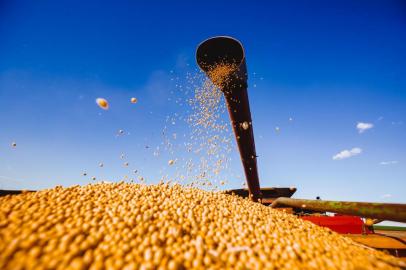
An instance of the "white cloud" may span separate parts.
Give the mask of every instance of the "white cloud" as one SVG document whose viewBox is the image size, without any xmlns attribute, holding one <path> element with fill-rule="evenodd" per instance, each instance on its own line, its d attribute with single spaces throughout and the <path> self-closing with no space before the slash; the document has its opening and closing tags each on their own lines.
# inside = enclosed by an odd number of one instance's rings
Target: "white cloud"
<svg viewBox="0 0 406 270">
<path fill-rule="evenodd" d="M 344 150 L 340 152 L 332 157 L 333 160 L 340 160 L 352 157 L 353 156 L 359 155 L 362 151 L 362 149 L 357 147 L 356 147 L 349 150 Z"/>
<path fill-rule="evenodd" d="M 380 162 L 380 165 L 387 165 L 396 164 L 399 162 L 395 160 L 391 160 L 393 161 L 384 161 Z"/>
<path fill-rule="evenodd" d="M 381 199 L 382 197 L 383 199 L 392 197 L 392 195 L 390 194 L 385 194 L 381 195 Z"/>
<path fill-rule="evenodd" d="M 362 133 L 369 129 L 373 128 L 375 126 L 371 123 L 368 123 L 358 122 L 356 126 L 357 129 L 359 133 Z"/>
</svg>

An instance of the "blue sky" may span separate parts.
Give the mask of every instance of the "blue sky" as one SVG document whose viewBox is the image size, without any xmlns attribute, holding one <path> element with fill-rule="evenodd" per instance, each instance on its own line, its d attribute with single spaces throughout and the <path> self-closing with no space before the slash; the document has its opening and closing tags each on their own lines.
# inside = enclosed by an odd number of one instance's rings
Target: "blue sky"
<svg viewBox="0 0 406 270">
<path fill-rule="evenodd" d="M 93 175 L 99 179 L 118 180 L 136 169 L 152 183 L 159 182 L 159 170 L 170 171 L 167 165 L 168 153 L 158 158 L 145 145 L 159 146 L 166 116 L 186 111 L 167 99 L 180 95 L 174 82 L 178 77 L 183 85 L 186 72 L 197 72 L 194 55 L 197 44 L 210 36 L 229 35 L 241 40 L 245 47 L 249 74 L 249 93 L 258 155 L 259 171 L 262 186 L 295 186 L 299 189 L 295 197 L 366 201 L 406 202 L 406 16 L 406 5 L 400 1 L 305 1 L 252 1 L 242 4 L 223 1 L 96 1 L 0 1 L 0 188 L 15 189 L 39 189 L 60 185 L 87 184 Z M 241 187 L 242 170 L 237 151 L 233 150 L 226 188 Z M 360 147 L 360 154 L 342 160 L 333 160 L 334 154 Z M 106 97 L 112 107 L 104 112 L 94 104 L 97 97 Z M 372 128 L 361 133 L 355 128 L 358 122 L 374 124 Z M 119 157 L 124 151 L 130 166 L 124 168 Z M 133 95 L 140 100 L 135 106 L 128 101 Z M 116 137 L 118 129 L 125 130 L 126 136 Z M 99 162 L 106 164 L 102 169 L 98 167 Z M 10 147 L 16 141 L 17 147 Z"/>
</svg>

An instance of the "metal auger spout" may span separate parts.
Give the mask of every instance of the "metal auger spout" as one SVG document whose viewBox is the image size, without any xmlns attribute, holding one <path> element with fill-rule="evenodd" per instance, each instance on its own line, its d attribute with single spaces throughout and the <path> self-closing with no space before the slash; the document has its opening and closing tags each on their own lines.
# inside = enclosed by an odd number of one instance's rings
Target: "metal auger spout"
<svg viewBox="0 0 406 270">
<path fill-rule="evenodd" d="M 247 90 L 247 71 L 243 46 L 239 41 L 233 38 L 225 36 L 220 36 L 207 39 L 198 46 L 196 54 L 196 59 L 199 66 L 220 89 L 224 94 L 231 122 L 236 139 L 240 155 L 243 165 L 250 196 L 253 201 L 259 201 L 262 197 L 260 188 L 254 138 L 250 108 Z M 215 79 L 210 77 L 210 70 L 219 65 L 228 65 L 236 68 L 227 76 L 227 83 L 218 85 Z"/>
</svg>

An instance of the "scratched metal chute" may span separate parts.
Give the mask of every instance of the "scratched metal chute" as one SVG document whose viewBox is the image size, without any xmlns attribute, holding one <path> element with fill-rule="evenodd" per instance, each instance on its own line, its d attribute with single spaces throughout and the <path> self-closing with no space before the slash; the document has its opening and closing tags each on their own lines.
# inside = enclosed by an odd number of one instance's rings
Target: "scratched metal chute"
<svg viewBox="0 0 406 270">
<path fill-rule="evenodd" d="M 345 228 L 339 233 L 352 234 L 369 232 L 373 233 L 372 225 L 379 220 L 386 220 L 402 222 L 406 222 L 406 204 L 373 203 L 295 199 L 290 198 L 297 188 L 260 188 L 257 165 L 253 128 L 247 90 L 248 86 L 247 82 L 248 78 L 244 49 L 240 41 L 230 37 L 220 36 L 207 39 L 198 46 L 196 54 L 196 59 L 199 66 L 209 77 L 212 68 L 220 64 L 232 65 L 238 67 L 228 75 L 227 84 L 217 85 L 224 94 L 234 133 L 236 139 L 248 186 L 248 190 L 244 189 L 228 190 L 227 193 L 232 193 L 244 197 L 250 196 L 253 200 L 277 209 L 283 209 L 315 223 L 335 230 L 333 225 L 341 226 L 345 218 L 350 225 L 361 224 L 362 228 Z M 250 124 L 246 130 L 240 126 L 245 122 Z M 372 247 L 378 248 L 371 242 L 366 242 Z M 327 215 L 326 212 L 336 213 L 336 215 Z M 371 218 L 364 221 L 360 218 Z M 211 78 L 214 84 L 216 84 L 216 80 Z M 351 232 L 353 229 L 358 232 Z"/>
<path fill-rule="evenodd" d="M 251 115 L 249 104 L 247 89 L 247 71 L 245 59 L 245 53 L 242 44 L 237 40 L 233 38 L 224 36 L 209 38 L 203 42 L 197 47 L 196 58 L 198 64 L 203 71 L 210 76 L 211 69 L 221 64 L 225 64 L 231 66 L 236 66 L 236 68 L 229 76 L 228 82 L 222 85 L 218 85 L 224 94 L 229 114 L 239 150 L 240 155 L 243 165 L 249 191 L 252 200 L 257 201 L 262 198 L 257 167 L 257 161 Z"/>
</svg>

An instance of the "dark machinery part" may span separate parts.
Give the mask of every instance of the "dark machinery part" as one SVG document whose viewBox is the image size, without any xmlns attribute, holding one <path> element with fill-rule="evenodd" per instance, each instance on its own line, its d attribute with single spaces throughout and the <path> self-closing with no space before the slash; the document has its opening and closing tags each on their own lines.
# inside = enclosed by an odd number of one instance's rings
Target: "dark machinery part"
<svg viewBox="0 0 406 270">
<path fill-rule="evenodd" d="M 247 182 L 250 195 L 253 201 L 258 201 L 262 198 L 257 167 L 257 161 L 251 115 L 249 104 L 247 89 L 247 73 L 244 50 L 241 43 L 237 40 L 230 37 L 220 36 L 211 38 L 203 42 L 198 46 L 196 54 L 196 59 L 199 66 L 208 76 L 212 68 L 220 64 L 236 65 L 237 69 L 229 75 L 227 83 L 222 85 L 218 85 L 224 94 L 233 129 L 235 135 Z"/>
<path fill-rule="evenodd" d="M 24 192 L 36 192 L 32 190 L 0 190 L 0 197 L 8 195 L 16 195 L 20 194 Z"/>
<path fill-rule="evenodd" d="M 280 197 L 290 197 L 295 193 L 297 189 L 294 187 L 287 188 L 279 187 L 273 187 L 269 188 L 261 188 L 262 202 L 262 204 L 267 206 L 271 204 L 274 200 Z M 245 189 L 234 189 L 232 190 L 226 190 L 225 193 L 228 194 L 233 194 L 244 198 L 249 197 L 249 190 Z"/>
</svg>

